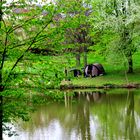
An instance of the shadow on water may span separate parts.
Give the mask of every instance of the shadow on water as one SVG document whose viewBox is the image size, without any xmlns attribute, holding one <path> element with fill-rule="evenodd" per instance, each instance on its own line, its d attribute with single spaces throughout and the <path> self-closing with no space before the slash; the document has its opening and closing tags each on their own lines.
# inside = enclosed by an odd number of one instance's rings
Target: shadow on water
<svg viewBox="0 0 140 140">
<path fill-rule="evenodd" d="M 140 134 L 137 132 L 140 132 L 140 108 L 139 110 L 140 102 L 140 90 L 119 90 L 97 91 L 93 91 L 89 90 L 89 91 L 50 91 L 44 94 L 37 96 L 35 95 L 31 97 L 31 103 L 35 107 L 36 111 L 34 113 L 30 113 L 30 122 L 24 122 L 19 120 L 15 129 L 19 135 L 14 137 L 10 138 L 10 140 L 14 139 L 19 140 L 22 136 L 22 140 L 66 140 L 64 139 L 71 140 L 106 140 L 104 139 L 111 140 L 124 140 L 122 139 L 131 140 L 140 140 Z M 44 103 L 34 103 L 37 99 L 45 101 Z M 6 136 L 5 138 L 7 140 L 9 139 Z"/>
</svg>

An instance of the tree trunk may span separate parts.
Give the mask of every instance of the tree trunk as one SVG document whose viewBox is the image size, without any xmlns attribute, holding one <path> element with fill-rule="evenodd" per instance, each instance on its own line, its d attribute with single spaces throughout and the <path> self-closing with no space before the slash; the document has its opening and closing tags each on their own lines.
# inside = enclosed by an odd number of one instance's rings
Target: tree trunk
<svg viewBox="0 0 140 140">
<path fill-rule="evenodd" d="M 77 52 L 76 55 L 76 67 L 80 67 L 80 52 Z"/>
<path fill-rule="evenodd" d="M 84 61 L 84 68 L 87 64 L 87 47 L 85 45 L 84 50 L 84 59 L 83 57 Z"/>
<path fill-rule="evenodd" d="M 113 2 L 113 4 L 114 8 L 116 17 L 118 17 L 119 14 L 118 11 L 117 1 L 115 0 Z"/>
<path fill-rule="evenodd" d="M 128 59 L 128 73 L 133 73 L 133 63 L 132 54 L 130 54 L 127 59 Z"/>
<path fill-rule="evenodd" d="M 2 94 L 1 94 L 3 90 L 2 79 L 2 62 L 0 62 L 1 63 L 0 70 L 0 140 L 3 140 L 3 131 L 2 127 L 3 125 L 2 126 L 3 122 L 3 98 Z M 2 8 L 2 2 L 4 1 L 0 0 L 0 28 L 1 30 L 1 25 L 3 13 Z"/>
<path fill-rule="evenodd" d="M 2 130 L 3 122 L 3 97 L 1 93 L 2 93 L 3 89 L 2 81 L 2 77 L 1 70 L 0 71 L 0 140 L 3 140 L 3 128 Z"/>
<path fill-rule="evenodd" d="M 2 16 L 3 16 L 2 7 L 2 0 L 0 0 L 0 28 L 1 28 Z"/>
</svg>

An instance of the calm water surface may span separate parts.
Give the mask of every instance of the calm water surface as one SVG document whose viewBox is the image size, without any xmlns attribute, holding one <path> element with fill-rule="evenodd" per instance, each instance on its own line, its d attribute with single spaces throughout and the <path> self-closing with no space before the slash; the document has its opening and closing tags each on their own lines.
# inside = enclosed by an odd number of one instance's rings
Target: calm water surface
<svg viewBox="0 0 140 140">
<path fill-rule="evenodd" d="M 103 92 L 88 91 L 80 92 L 79 91 L 73 92 L 63 92 L 64 96 L 63 100 L 43 105 L 36 105 L 36 111 L 30 115 L 31 117 L 30 121 L 25 123 L 26 122 L 19 121 L 16 125 L 15 129 L 19 135 L 9 138 L 5 136 L 5 140 L 140 140 L 140 91 L 131 90 L 129 91 L 119 91 Z"/>
</svg>

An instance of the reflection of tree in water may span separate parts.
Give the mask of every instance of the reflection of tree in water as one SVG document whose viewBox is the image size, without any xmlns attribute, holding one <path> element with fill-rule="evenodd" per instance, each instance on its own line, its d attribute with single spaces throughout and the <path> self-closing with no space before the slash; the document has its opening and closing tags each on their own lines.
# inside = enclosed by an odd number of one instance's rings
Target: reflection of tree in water
<svg viewBox="0 0 140 140">
<path fill-rule="evenodd" d="M 32 114 L 32 120 L 30 123 L 26 124 L 23 125 L 24 129 L 25 129 L 33 133 L 36 130 L 34 129 L 43 128 L 48 128 L 53 122 L 57 121 L 63 129 L 63 135 L 64 139 L 69 139 L 73 132 L 81 139 L 85 140 L 89 140 L 91 139 L 90 122 L 90 109 L 89 111 L 90 102 L 95 102 L 99 101 L 101 97 L 101 93 L 85 92 L 75 92 L 74 94 L 66 93 L 64 93 L 64 97 L 65 107 L 63 102 L 58 103 L 58 102 L 45 106 L 40 106 L 34 114 Z"/>
<path fill-rule="evenodd" d="M 81 101 L 79 102 L 78 102 L 76 114 L 77 125 L 75 126 L 77 126 L 77 130 L 78 134 L 82 135 L 81 136 L 81 139 L 89 140 L 91 139 L 90 136 L 90 115 L 89 106 L 89 102 L 86 100 L 82 100 L 82 103 Z M 89 101 L 89 97 L 87 94 L 88 99 Z"/>
<path fill-rule="evenodd" d="M 134 110 L 134 106 L 135 104 L 134 99 L 134 95 L 132 92 L 131 94 L 129 90 L 128 92 L 128 105 L 126 109 L 125 124 L 125 138 L 127 139 L 134 140 L 140 138 L 139 131 L 136 124 L 136 115 L 137 115 Z"/>
<path fill-rule="evenodd" d="M 67 92 L 63 93 L 63 101 L 45 105 L 40 106 L 34 114 L 32 114 L 32 121 L 26 125 L 26 129 L 30 130 L 33 134 L 36 130 L 45 128 L 49 129 L 56 121 L 61 131 L 61 138 L 68 140 L 72 138 L 73 132 L 75 137 L 80 140 L 91 140 L 93 137 L 92 133 L 96 134 L 97 139 L 102 140 L 102 139 L 113 140 L 127 139 L 131 140 L 140 139 L 140 137 L 138 133 L 139 129 L 137 124 L 139 119 L 140 122 L 140 117 L 138 113 L 140 113 L 139 108 L 136 113 L 135 102 L 136 102 L 133 93 L 126 94 L 105 94 L 98 92 L 84 92 L 70 92 L 72 93 Z M 51 130 L 52 134 L 53 134 L 57 131 L 54 124 Z M 91 126 L 91 120 L 94 121 L 97 126 Z M 92 127 L 98 128 L 97 130 L 93 130 Z M 45 129 L 43 133 L 46 134 L 46 129 Z"/>
<path fill-rule="evenodd" d="M 116 94 L 111 95 L 107 94 L 107 95 L 104 99 L 100 105 L 99 104 L 95 104 L 94 107 L 93 111 L 92 109 L 93 115 L 97 115 L 98 117 L 99 124 L 100 126 L 97 132 L 98 139 L 116 140 L 120 139 L 124 139 L 131 140 L 140 139 L 140 135 L 138 133 L 139 129 L 140 129 L 138 125 L 138 119 L 140 122 L 140 117 L 135 111 L 134 104 L 135 106 L 134 94 L 129 92 L 129 94 Z M 135 121 L 137 120 L 137 124 Z"/>
<path fill-rule="evenodd" d="M 74 92 L 74 96 L 72 97 L 71 97 L 67 94 L 65 92 L 65 105 L 67 108 L 71 108 L 71 113 L 72 114 L 70 115 L 75 114 L 75 118 L 70 120 L 70 123 L 73 124 L 72 127 L 67 128 L 69 133 L 69 136 L 73 129 L 77 130 L 76 131 L 77 135 L 80 139 L 86 140 L 90 140 L 91 139 L 90 122 L 90 107 L 89 107 L 91 103 L 97 102 L 100 101 L 101 98 L 103 94 L 100 92 L 96 92 L 90 91 L 92 92 Z M 74 98 L 78 99 L 77 100 L 76 106 L 75 107 L 74 104 L 72 109 L 71 107 L 72 103 L 71 103 Z"/>
</svg>

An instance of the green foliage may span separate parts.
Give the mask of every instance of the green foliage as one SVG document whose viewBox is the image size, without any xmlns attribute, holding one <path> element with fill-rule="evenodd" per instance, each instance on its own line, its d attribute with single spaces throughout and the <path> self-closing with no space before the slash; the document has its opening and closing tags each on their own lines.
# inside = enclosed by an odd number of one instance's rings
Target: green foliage
<svg viewBox="0 0 140 140">
<path fill-rule="evenodd" d="M 94 55 L 100 60 L 99 56 L 103 56 L 106 57 L 109 63 L 117 64 L 120 63 L 127 63 L 127 59 L 124 57 L 129 56 L 130 52 L 133 54 L 138 50 L 139 40 L 139 33 L 135 31 L 139 28 L 139 5 L 136 6 L 137 3 L 132 2 L 129 8 L 125 7 L 127 12 L 126 15 L 123 12 L 122 1 L 114 0 L 114 4 L 112 1 L 108 0 L 106 2 L 100 1 L 83 1 L 81 0 L 77 2 L 76 0 L 66 1 L 61 0 L 56 3 L 58 4 L 45 4 L 41 6 L 35 6 L 30 2 L 31 7 L 27 1 L 21 1 L 14 3 L 9 7 L 2 4 L 4 13 L 5 11 L 6 18 L 4 15 L 1 24 L 1 49 L 0 47 L 2 80 L 3 85 L 11 87 L 14 86 L 16 87 L 23 86 L 49 88 L 58 88 L 61 81 L 65 78 L 64 70 L 65 66 L 68 70 L 70 67 L 74 67 L 74 50 L 71 51 L 72 55 L 66 54 L 67 56 L 62 57 L 58 55 L 64 54 L 64 50 L 68 48 L 73 49 L 87 45 L 91 51 L 94 51 Z M 31 54 L 30 50 L 34 48 L 45 49 L 53 51 L 57 56 L 51 56 L 47 57 L 38 55 Z M 11 12 L 12 10 L 14 11 L 15 5 L 18 8 L 24 8 L 25 12 Z M 89 63 L 94 61 L 90 58 L 89 58 Z M 91 45 L 91 39 L 95 43 Z M 89 56 L 93 55 L 90 51 Z M 87 10 L 89 15 L 87 17 Z M 127 33 L 128 31 L 128 35 L 124 35 Z M 66 59 L 66 61 L 61 59 Z M 79 39 L 83 39 L 82 41 Z"/>
<path fill-rule="evenodd" d="M 28 73 L 30 73 L 36 70 L 31 70 L 31 65 L 32 65 L 29 61 L 29 64 L 24 57 L 28 55 L 28 59 L 34 59 L 31 54 L 32 53 L 27 53 L 30 49 L 39 45 L 43 46 L 42 47 L 42 48 L 47 45 L 44 42 L 44 40 L 49 43 L 49 37 L 48 39 L 46 38 L 50 36 L 50 34 L 54 36 L 55 33 L 56 35 L 56 30 L 51 29 L 49 24 L 53 23 L 53 19 L 56 14 L 57 16 L 57 6 L 53 4 L 46 5 L 39 7 L 36 6 L 31 3 L 25 3 L 28 1 L 21 1 L 14 3 L 14 2 L 9 6 L 10 5 L 3 6 L 3 11 L 5 15 L 1 15 L 3 16 L 1 22 L 1 33 L 0 31 L 1 37 L 1 48 L 0 46 L 1 66 L 2 84 L 6 86 L 6 84 L 8 85 L 9 83 L 6 83 L 10 81 L 13 86 L 17 83 L 19 84 L 23 83 L 23 77 L 26 75 L 22 76 L 23 71 Z M 51 45 L 53 46 L 57 43 L 59 39 L 58 39 L 51 41 Z M 50 69 L 50 61 L 47 68 Z M 16 81 L 15 76 L 16 78 L 18 74 L 18 79 L 20 79 Z M 24 69 L 21 65 L 24 65 L 25 67 Z M 50 73 L 50 75 L 49 80 L 52 75 Z M 25 66 L 25 65 L 23 64 L 28 64 Z M 49 34 L 47 33 L 52 32 Z M 55 68 L 51 69 L 54 70 Z M 38 72 L 37 69 L 36 72 Z M 26 69 L 25 71 L 23 70 Z"/>
<path fill-rule="evenodd" d="M 25 97 L 23 93 L 27 92 L 24 90 L 26 89 L 13 89 L 9 90 L 9 89 L 2 92 L 3 99 L 3 103 L 2 107 L 3 111 L 3 119 L 2 117 L 3 125 L 3 133 L 9 136 L 10 137 L 14 135 L 17 135 L 16 131 L 12 129 L 13 127 L 14 122 L 16 122 L 20 119 L 24 121 L 28 121 L 30 117 L 28 113 L 33 111 L 33 107 L 31 106 L 30 105 L 30 98 L 26 96 Z M 8 124 L 10 123 L 11 125 Z"/>
<path fill-rule="evenodd" d="M 108 0 L 104 2 L 102 1 L 94 1 L 93 0 L 92 5 L 94 8 L 95 12 L 92 13 L 90 20 L 93 30 L 91 33 L 93 35 L 95 44 L 95 49 L 98 45 L 97 49 L 102 51 L 103 50 L 107 56 L 112 62 L 112 57 L 123 58 L 122 62 L 127 63 L 128 66 L 130 57 L 136 52 L 139 47 L 138 38 L 140 37 L 136 36 L 140 33 L 135 29 L 139 28 L 137 25 L 138 16 L 140 15 L 139 10 L 139 6 L 137 2 L 129 1 L 124 1 L 116 0 L 112 1 Z M 105 50 L 107 50 L 107 54 L 106 52 Z"/>
<path fill-rule="evenodd" d="M 139 65 L 138 61 L 139 43 L 139 35 L 140 7 L 138 1 L 128 1 L 124 2 L 120 0 L 105 0 L 107 1 L 97 0 L 92 1 L 88 0 L 61 0 L 56 2 L 55 4 L 51 3 L 50 4 L 44 3 L 40 6 L 33 4 L 31 0 L 20 0 L 16 2 L 12 2 L 10 5 L 6 5 L 6 1 L 0 2 L 0 88 L 4 87 L 4 91 L 0 93 L 5 98 L 3 102 L 7 103 L 2 107 L 8 112 L 4 112 L 4 122 L 9 122 L 12 117 L 16 116 L 24 120 L 28 120 L 26 108 L 29 101 L 17 90 L 21 87 L 26 87 L 33 88 L 31 87 L 41 88 L 45 90 L 48 88 L 59 88 L 61 81 L 66 79 L 65 70 L 66 68 L 68 70 L 75 66 L 75 55 L 79 53 L 79 55 L 88 56 L 88 63 L 99 62 L 103 63 L 103 65 L 108 73 L 107 76 L 94 79 L 80 79 L 74 83 L 79 82 L 80 85 L 85 84 L 111 84 L 107 81 L 111 80 L 116 84 L 122 84 L 127 81 L 124 77 L 124 73 L 128 62 L 128 57 L 136 54 L 137 57 L 134 57 L 134 67 L 138 72 Z M 54 94 L 48 92 L 47 95 L 52 99 L 61 101 L 64 97 L 64 95 L 58 92 Z M 33 97 L 32 103 L 41 103 L 47 101 L 47 99 L 36 99 L 40 97 Z M 32 49 L 36 49 L 36 48 L 42 51 L 46 51 L 45 54 L 37 52 L 37 54 L 32 53 Z M 138 82 L 137 75 L 128 75 L 132 82 L 135 82 L 134 76 Z M 17 108 L 18 103 L 16 101 L 20 99 L 20 96 L 25 102 L 21 102 L 20 108 Z M 83 50 L 84 47 L 87 47 L 89 51 L 87 55 L 87 51 Z M 10 98 L 16 98 L 14 103 L 11 102 Z M 10 92 L 6 90 L 13 89 L 18 89 Z M 115 71 L 118 74 L 114 80 Z M 72 75 L 66 78 L 73 79 Z M 84 67 L 84 61 L 81 65 Z M 50 54 L 46 53 L 50 50 Z M 81 66 L 77 66 L 77 68 L 81 68 Z M 13 110 L 18 110 L 15 113 Z M 10 108 L 12 108 L 12 112 L 11 112 Z"/>
</svg>

